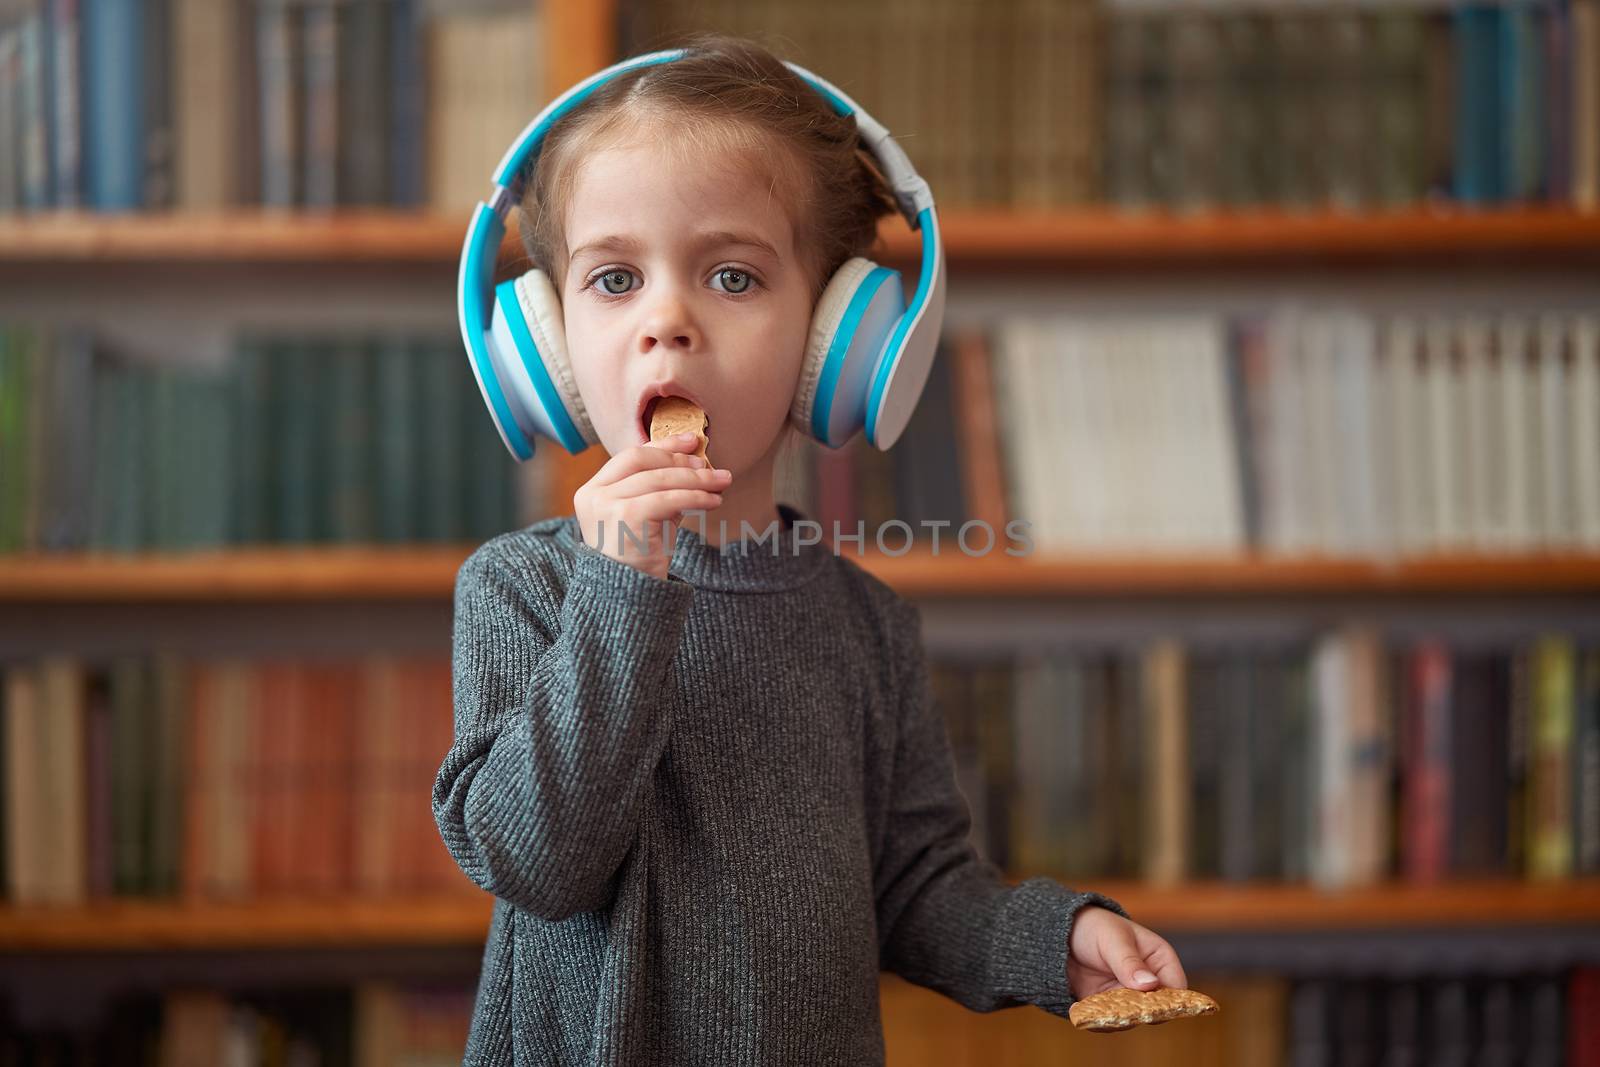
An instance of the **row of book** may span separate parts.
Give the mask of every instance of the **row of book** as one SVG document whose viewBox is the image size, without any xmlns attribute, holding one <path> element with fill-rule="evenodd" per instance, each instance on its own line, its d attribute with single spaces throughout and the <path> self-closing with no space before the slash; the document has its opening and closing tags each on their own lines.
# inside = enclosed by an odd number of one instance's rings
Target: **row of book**
<svg viewBox="0 0 1600 1067">
<path fill-rule="evenodd" d="M 1378 317 L 1353 310 L 1281 306 L 1257 314 L 1008 318 L 986 328 L 954 328 L 943 341 L 916 411 L 896 448 L 879 452 L 860 435 L 838 450 L 806 441 L 785 456 L 777 489 L 831 531 L 864 529 L 869 547 L 893 519 L 926 542 L 940 523 L 986 522 L 1000 539 L 1013 520 L 1026 520 L 1033 549 L 1049 552 L 1265 553 L 1363 558 L 1600 551 L 1600 315 L 1564 313 Z M 533 460 L 517 465 L 497 437 L 453 337 L 355 333 L 242 333 L 218 369 L 134 362 L 100 350 L 89 331 L 19 322 L 0 328 L 0 440 L 17 445 L 0 452 L 0 552 L 209 548 L 228 544 L 476 541 L 571 507 L 550 495 L 559 446 L 542 441 Z"/>
<path fill-rule="evenodd" d="M 1471 204 L 1542 201 L 1594 208 L 1600 201 L 1600 6 L 1593 0 L 1425 0 L 1375 4 L 1348 0 L 1194 3 L 1183 0 L 1035 0 L 980 8 L 960 0 L 893 0 L 880 4 L 793 4 L 785 0 L 639 0 L 621 7 L 621 44 L 627 54 L 665 45 L 681 30 L 718 29 L 753 36 L 832 80 L 881 120 L 900 142 L 943 204 L 1038 209 L 1108 203 L 1127 210 L 1240 208 L 1258 205 L 1378 209 L 1441 199 Z"/>
<path fill-rule="evenodd" d="M 24 1026 L 0 1014 L 0 1064 L 119 1064 L 128 1067 L 254 1067 L 279 1064 L 300 1067 L 452 1067 L 459 1064 L 466 1045 L 475 993 L 459 982 L 368 980 L 339 988 L 321 984 L 230 993 L 194 988 L 172 988 L 155 992 L 124 993 L 108 999 L 92 1025 L 76 1028 L 57 1025 Z"/>
<path fill-rule="evenodd" d="M 1431 974 L 1402 978 L 1363 974 L 1291 977 L 1250 973 L 1189 973 L 1190 985 L 1218 1001 L 1219 1013 L 1173 1025 L 1140 1027 L 1109 1037 L 1063 1025 L 1061 1019 L 1036 1011 L 973 1014 L 906 984 L 885 987 L 883 1005 L 889 1063 L 987 1067 L 998 1064 L 1092 1063 L 1099 1067 L 1145 1067 L 1177 1063 L 1197 1067 L 1426 1067 L 1475 1064 L 1490 1067 L 1591 1067 L 1600 1061 L 1600 968 L 1581 967 L 1568 971 L 1541 970 L 1506 974 Z"/>
<path fill-rule="evenodd" d="M 977 849 L 1003 868 L 1068 878 L 1305 880 L 1331 886 L 1519 874 L 1541 879 L 1600 874 L 1600 648 L 1553 635 L 1510 649 L 1453 648 L 1435 640 L 1385 647 L 1371 628 L 1350 626 L 1303 648 L 1192 648 L 1170 640 L 1126 651 L 1034 653 L 978 665 L 937 661 L 931 691 L 947 725 Z M 65 656 L 3 668 L 4 888 L 19 903 L 63 903 L 126 895 L 232 898 L 286 892 L 337 893 L 470 888 L 437 838 L 426 799 L 451 735 L 449 664 L 376 657 L 356 663 L 182 659 L 169 655 L 96 664 Z"/>
<path fill-rule="evenodd" d="M 885 986 L 882 1009 L 888 1063 L 968 1066 L 1090 1061 L 1102 1067 L 1184 1063 L 1200 1067 L 1279 1067 L 1480 1064 L 1484 1067 L 1595 1067 L 1600 1064 L 1600 968 L 1582 967 L 1573 970 L 1396 979 L 1358 975 L 1300 978 L 1250 974 L 1194 974 L 1189 984 L 1218 1000 L 1220 1012 L 1175 1026 L 1141 1027 L 1108 1040 L 1040 1011 L 973 1013 L 948 1000 L 901 983 Z M 178 989 L 115 996 L 91 1028 L 0 1026 L 0 1063 L 116 1063 L 139 1067 L 243 1067 L 266 1064 L 432 1067 L 459 1063 L 470 1026 L 474 994 L 467 985 L 368 980 L 346 988 L 277 989 L 244 994 Z"/>
<path fill-rule="evenodd" d="M 640 0 L 619 12 L 622 55 L 657 47 L 682 28 L 714 28 L 761 37 L 852 93 L 891 129 L 946 205 L 1046 207 L 1095 203 L 1186 208 L 1264 204 L 1390 206 L 1438 196 L 1475 204 L 1538 200 L 1596 206 L 1600 177 L 1600 13 L 1594 0 L 1517 3 L 1199 5 L 1149 1 L 1037 0 L 983 11 L 955 0 L 899 0 L 866 6 Z M 321 208 L 342 204 L 387 204 L 464 211 L 483 194 L 491 167 L 544 100 L 541 11 L 523 0 L 452 5 L 386 0 L 17 0 L 0 17 L 0 211 L 82 206 L 106 210 L 215 207 L 246 202 Z"/>
<path fill-rule="evenodd" d="M 86 328 L 19 322 L 0 326 L 0 522 L 0 552 L 87 550 L 114 552 L 198 549 L 244 544 L 464 542 L 486 539 L 543 513 L 548 461 L 518 465 L 500 442 L 454 337 L 384 333 L 242 333 L 219 367 L 137 362 L 105 349 Z"/>
<path fill-rule="evenodd" d="M 383 205 L 464 213 L 486 192 L 493 165 L 534 113 L 543 89 L 539 6 L 525 0 L 492 0 L 461 5 L 412 0 L 15 0 L 0 8 L 0 212 L 74 208 L 98 210 L 208 210 L 243 204 L 324 209 L 346 205 Z"/>
<path fill-rule="evenodd" d="M 1004 869 L 1077 878 L 1137 878 L 1168 884 L 1189 880 L 1308 881 L 1334 889 L 1398 879 L 1425 884 L 1452 877 L 1526 876 L 1536 880 L 1600 874 L 1600 647 L 1551 634 L 1509 648 L 1455 647 L 1438 640 L 1384 642 L 1375 628 L 1351 624 L 1304 646 L 1215 646 L 1167 641 L 1132 650 L 1035 652 L 994 662 L 938 662 L 932 670 L 933 692 L 948 725 L 960 786 L 971 810 L 973 846 Z"/>
<path fill-rule="evenodd" d="M 1211 5 L 1112 0 L 1106 41 L 1105 196 L 1122 207 L 1196 209 L 1264 203 L 1352 208 L 1402 205 L 1440 197 L 1468 204 L 1551 202 L 1594 206 L 1600 174 L 1600 7 L 1589 0 L 1546 0 L 1542 2 L 1358 3 Z"/>
<path fill-rule="evenodd" d="M 116 897 L 227 899 L 290 894 L 332 896 L 477 891 L 459 870 L 439 837 L 430 809 L 432 783 L 453 733 L 449 665 L 445 660 L 372 657 L 357 661 L 189 659 L 169 654 L 90 663 L 69 656 L 6 664 L 0 673 L 3 702 L 3 847 L 5 896 L 15 903 L 53 905 Z"/>
<path fill-rule="evenodd" d="M 1387 559 L 1434 554 L 1576 552 L 1600 550 L 1600 318 L 1591 314 L 1379 316 L 1348 309 L 1283 306 L 1248 315 L 1013 316 L 984 329 L 961 327 L 947 333 L 903 443 L 885 455 L 861 442 L 797 457 L 799 496 L 829 528 L 865 520 L 869 531 L 889 518 L 986 521 L 998 532 L 1012 519 L 1027 520 L 1035 548 L 1048 552 L 1265 553 Z"/>
</svg>

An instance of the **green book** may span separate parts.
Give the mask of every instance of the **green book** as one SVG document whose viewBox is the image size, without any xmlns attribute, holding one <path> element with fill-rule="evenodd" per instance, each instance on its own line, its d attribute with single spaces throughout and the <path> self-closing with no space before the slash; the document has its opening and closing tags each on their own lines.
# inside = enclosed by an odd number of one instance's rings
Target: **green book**
<svg viewBox="0 0 1600 1067">
<path fill-rule="evenodd" d="M 390 335 L 379 340 L 374 371 L 374 441 L 375 519 L 377 540 L 386 543 L 406 543 L 416 540 L 419 528 L 417 483 L 420 474 L 416 401 L 420 364 L 413 355 L 415 344 L 410 338 Z"/>
<path fill-rule="evenodd" d="M 1221 201 L 1223 114 L 1224 103 L 1222 57 L 1218 17 L 1205 11 L 1182 7 L 1168 16 L 1168 57 L 1171 74 L 1170 99 L 1171 173 L 1170 202 L 1181 211 L 1204 211 L 1214 209 Z"/>
<path fill-rule="evenodd" d="M 329 440 L 326 450 L 326 511 L 331 521 L 330 540 L 342 543 L 370 543 L 374 538 L 373 411 L 371 407 L 373 360 L 369 339 L 354 336 L 341 339 L 329 354 L 327 369 L 331 407 L 326 413 Z"/>
<path fill-rule="evenodd" d="M 1269 184 L 1270 123 L 1272 85 L 1267 19 L 1259 12 L 1246 9 L 1228 12 L 1219 24 L 1221 153 L 1218 165 L 1219 202 L 1234 207 L 1252 207 L 1273 201 L 1277 192 Z"/>
<path fill-rule="evenodd" d="M 22 392 L 24 385 L 22 362 L 17 353 L 19 327 L 12 325 L 0 326 L 0 442 L 23 442 L 23 418 Z M 21 499 L 20 491 L 21 448 L 6 447 L 0 454 L 0 552 L 13 553 L 20 550 L 20 529 Z"/>
<path fill-rule="evenodd" d="M 179 550 L 187 547 L 182 518 L 186 455 L 186 391 L 182 370 L 173 366 L 159 365 L 144 370 L 149 385 L 148 430 L 150 434 L 152 490 L 147 545 L 164 550 Z"/>
<path fill-rule="evenodd" d="M 152 732 L 147 749 L 149 844 L 146 888 L 152 896 L 175 896 L 179 883 L 179 867 L 183 838 L 183 803 L 185 795 L 187 760 L 185 756 L 187 709 L 187 678 L 184 663 L 173 655 L 161 655 L 151 664 L 149 696 L 152 712 L 147 723 Z"/>
<path fill-rule="evenodd" d="M 1371 199 L 1378 205 L 1393 207 L 1419 202 L 1426 192 L 1423 78 L 1425 14 L 1415 9 L 1398 8 L 1373 10 L 1366 77 L 1373 90 L 1370 97 L 1377 150 Z"/>
<path fill-rule="evenodd" d="M 149 884 L 146 863 L 148 849 L 147 784 L 149 774 L 148 749 L 153 743 L 144 661 L 131 657 L 120 657 L 109 668 L 109 686 L 111 706 L 111 766 L 113 887 L 119 897 L 145 894 Z"/>
<path fill-rule="evenodd" d="M 265 338 L 247 332 L 235 338 L 228 385 L 230 421 L 228 436 L 232 445 L 229 462 L 231 497 L 229 540 L 236 544 L 259 544 L 272 540 L 276 477 L 269 461 L 266 418 L 269 413 L 272 383 L 269 345 Z"/>
<path fill-rule="evenodd" d="M 149 401 L 152 377 L 148 372 L 128 366 L 120 366 L 116 378 L 117 422 L 121 440 L 118 449 L 114 477 L 116 485 L 113 543 L 119 550 L 132 552 L 147 547 L 150 543 L 147 518 L 152 487 L 149 423 Z"/>
<path fill-rule="evenodd" d="M 419 533 L 421 540 L 431 542 L 459 541 L 465 537 L 463 477 L 463 431 L 462 406 L 458 398 L 460 361 L 454 357 L 455 343 L 431 338 L 418 345 L 417 351 L 421 362 L 421 397 L 427 399 L 414 425 L 420 435 L 422 491 L 422 524 Z"/>
<path fill-rule="evenodd" d="M 1320 133 L 1314 109 L 1321 73 L 1319 20 L 1315 12 L 1281 9 L 1270 13 L 1272 68 L 1272 116 L 1269 135 L 1277 150 L 1270 157 L 1272 167 L 1269 185 L 1277 191 L 1280 205 L 1296 209 L 1311 206 L 1318 198 L 1317 184 Z"/>
<path fill-rule="evenodd" d="M 315 395 L 319 386 L 318 363 L 324 354 L 321 344 L 308 337 L 275 342 L 272 347 L 272 373 L 271 416 L 267 422 L 279 431 L 271 437 L 272 458 L 275 468 L 277 515 L 276 539 L 287 544 L 309 544 L 317 539 L 318 470 L 323 458 L 319 453 L 319 407 Z"/>
<path fill-rule="evenodd" d="M 230 380 L 225 374 L 209 369 L 198 374 L 192 381 L 193 403 L 189 410 L 192 424 L 191 475 L 186 498 L 191 548 L 214 549 L 227 543 L 229 536 L 229 516 L 233 507 L 230 475 L 233 467 L 232 444 L 229 423 Z"/>
</svg>

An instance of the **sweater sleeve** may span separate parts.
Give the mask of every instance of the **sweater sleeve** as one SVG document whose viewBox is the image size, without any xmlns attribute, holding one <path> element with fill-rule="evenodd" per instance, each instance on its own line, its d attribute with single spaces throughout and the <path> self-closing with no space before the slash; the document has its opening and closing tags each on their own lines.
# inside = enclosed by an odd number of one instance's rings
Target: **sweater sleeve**
<svg viewBox="0 0 1600 1067">
<path fill-rule="evenodd" d="M 1013 886 L 991 862 L 979 856 L 968 839 L 971 814 L 957 784 L 944 715 L 932 698 L 918 607 L 898 600 L 896 622 L 891 627 L 900 718 L 886 833 L 875 871 L 875 894 L 883 966 L 907 980 L 940 992 L 979 1013 L 1031 1004 L 1064 1018 L 1075 998 L 1066 979 L 1069 942 L 1073 919 L 1085 904 L 1096 904 L 1127 916 L 1119 904 L 1097 893 L 1072 890 L 1049 877 L 1033 877 Z"/>
<path fill-rule="evenodd" d="M 452 663 L 454 736 L 434 783 L 431 807 L 444 842 L 463 871 L 482 888 L 542 918 L 556 920 L 604 906 L 611 881 L 636 836 L 642 798 L 671 731 L 670 717 L 659 698 L 692 598 L 693 588 L 675 575 L 659 580 L 580 543 L 563 597 L 537 563 L 481 547 L 461 566 L 455 586 Z"/>
</svg>

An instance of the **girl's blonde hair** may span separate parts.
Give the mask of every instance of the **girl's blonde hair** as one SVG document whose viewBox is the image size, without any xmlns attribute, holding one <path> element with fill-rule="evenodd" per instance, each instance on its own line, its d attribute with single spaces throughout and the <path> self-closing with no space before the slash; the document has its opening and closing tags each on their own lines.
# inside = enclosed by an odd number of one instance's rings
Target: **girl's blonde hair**
<svg viewBox="0 0 1600 1067">
<path fill-rule="evenodd" d="M 835 271 L 851 256 L 873 256 L 878 219 L 897 210 L 893 195 L 875 160 L 862 144 L 853 118 L 835 113 L 825 100 L 767 48 L 746 38 L 715 32 L 684 34 L 674 46 L 689 50 L 681 59 L 632 69 L 604 83 L 584 103 L 551 125 L 518 204 L 520 236 L 530 260 L 550 277 L 559 293 L 569 263 L 564 224 L 578 166 L 588 154 L 615 145 L 648 128 L 661 151 L 694 158 L 735 160 L 762 178 L 788 208 L 798 254 L 811 281 L 813 304 Z"/>
</svg>

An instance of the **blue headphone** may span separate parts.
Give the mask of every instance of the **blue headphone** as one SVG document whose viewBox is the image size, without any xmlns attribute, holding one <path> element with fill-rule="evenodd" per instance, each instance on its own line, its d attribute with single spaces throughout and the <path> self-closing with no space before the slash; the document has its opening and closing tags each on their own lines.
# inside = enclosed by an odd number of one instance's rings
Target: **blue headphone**
<svg viewBox="0 0 1600 1067">
<path fill-rule="evenodd" d="M 870 444 L 887 451 L 904 431 L 927 380 L 942 325 L 945 297 L 943 248 L 931 191 L 885 128 L 834 86 L 793 63 L 785 63 L 843 115 L 853 115 L 865 145 L 881 165 L 903 216 L 922 235 L 919 285 L 907 310 L 900 273 L 855 256 L 834 272 L 815 309 L 790 419 L 800 430 L 831 448 L 842 446 L 864 427 Z M 493 273 L 509 210 L 520 200 L 523 181 L 548 129 L 606 81 L 632 68 L 682 59 L 686 48 L 639 55 L 594 74 L 559 96 L 525 129 L 499 163 L 488 201 L 477 204 L 464 244 L 458 277 L 458 317 L 471 368 L 503 442 L 518 460 L 531 459 L 535 433 L 553 439 L 574 455 L 598 441 L 571 372 L 557 288 L 539 268 L 494 286 Z"/>
</svg>

